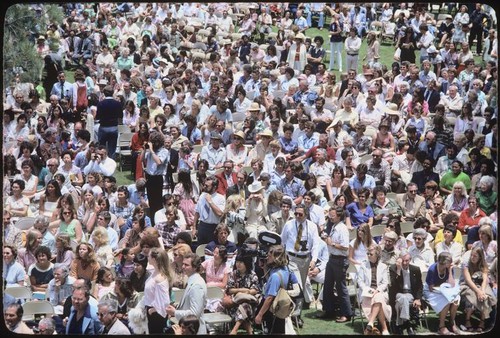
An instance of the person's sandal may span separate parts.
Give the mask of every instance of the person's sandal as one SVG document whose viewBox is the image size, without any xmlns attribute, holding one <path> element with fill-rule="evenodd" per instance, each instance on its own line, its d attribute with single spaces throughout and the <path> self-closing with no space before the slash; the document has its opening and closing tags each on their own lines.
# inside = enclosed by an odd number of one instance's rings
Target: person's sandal
<svg viewBox="0 0 500 338">
<path fill-rule="evenodd" d="M 457 325 L 455 324 L 453 324 L 451 328 L 453 333 L 457 335 L 460 335 L 461 333 L 461 332 Z"/>
<path fill-rule="evenodd" d="M 479 323 L 479 324 L 476 330 L 474 331 L 479 332 L 484 332 L 485 326 L 484 320 L 481 320 Z"/>
<path fill-rule="evenodd" d="M 438 334 L 443 335 L 452 335 L 452 333 L 444 326 L 442 327 L 440 327 L 438 331 Z"/>
<path fill-rule="evenodd" d="M 471 321 L 470 320 L 466 320 L 465 323 L 465 325 L 460 325 L 460 329 L 463 331 L 465 331 L 470 332 L 474 330 L 471 324 Z"/>
</svg>

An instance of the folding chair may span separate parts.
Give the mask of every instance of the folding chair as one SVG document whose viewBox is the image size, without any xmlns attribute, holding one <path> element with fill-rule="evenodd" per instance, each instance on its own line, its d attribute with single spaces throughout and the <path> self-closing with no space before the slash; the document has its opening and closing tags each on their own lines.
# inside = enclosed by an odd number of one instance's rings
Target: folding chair
<svg viewBox="0 0 500 338">
<path fill-rule="evenodd" d="M 5 288 L 4 292 L 8 294 L 17 299 L 29 301 L 32 300 L 32 292 L 29 287 L 25 286 L 10 286 L 6 288 Z"/>
<path fill-rule="evenodd" d="M 385 226 L 383 225 L 375 225 L 377 226 L 373 226 L 370 230 L 372 237 L 383 236 L 385 232 Z"/>
<path fill-rule="evenodd" d="M 362 327 L 362 332 L 364 332 L 365 327 L 362 309 L 358 301 L 358 288 L 357 284 L 356 279 L 357 270 L 354 264 L 351 263 L 347 270 L 347 275 L 346 279 L 348 283 L 347 287 L 348 289 L 350 299 L 354 298 L 354 301 L 351 301 L 352 311 L 351 324 L 354 328 L 354 321 L 360 318 Z"/>
<path fill-rule="evenodd" d="M 24 310 L 23 321 L 30 320 L 35 320 L 35 315 L 40 315 L 51 316 L 55 314 L 54 308 L 52 304 L 48 301 L 43 300 L 41 301 L 31 301 L 27 302 L 22 305 Z"/>
<path fill-rule="evenodd" d="M 118 135 L 117 150 L 118 160 L 119 170 L 122 171 L 123 159 L 121 158 L 126 157 L 132 157 L 132 151 L 130 148 L 130 144 L 133 134 L 134 133 L 128 132 L 126 133 L 122 133 Z M 133 165 L 135 164 L 130 164 Z"/>
<path fill-rule="evenodd" d="M 206 313 L 202 314 L 201 318 L 203 319 L 207 326 L 207 332 L 214 331 L 214 326 L 218 324 L 223 324 L 223 333 L 229 332 L 229 326 L 228 324 L 232 322 L 232 317 L 222 312 L 216 312 L 214 313 Z M 207 287 L 207 300 L 215 299 L 220 300 L 224 296 L 224 292 L 221 288 L 217 287 Z"/>
<path fill-rule="evenodd" d="M 21 230 L 28 230 L 33 226 L 35 219 L 34 217 L 24 217 L 22 218 L 21 218 L 13 225 L 17 228 Z"/>
<path fill-rule="evenodd" d="M 206 244 L 203 244 L 199 245 L 196 249 L 196 255 L 200 257 L 200 258 L 204 258 L 205 256 L 205 250 Z"/>
</svg>

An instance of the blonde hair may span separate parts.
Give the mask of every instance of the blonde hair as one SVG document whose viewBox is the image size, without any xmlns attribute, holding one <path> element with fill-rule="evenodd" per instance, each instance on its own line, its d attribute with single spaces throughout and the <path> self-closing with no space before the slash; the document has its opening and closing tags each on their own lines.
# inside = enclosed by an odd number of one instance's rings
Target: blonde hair
<svg viewBox="0 0 500 338">
<path fill-rule="evenodd" d="M 103 227 L 101 226 L 97 226 L 92 233 L 92 237 L 94 242 L 96 245 L 96 246 L 100 246 L 109 242 L 109 238 L 107 230 Z"/>
<path fill-rule="evenodd" d="M 183 243 L 178 243 L 180 244 L 176 244 L 172 249 L 173 252 L 177 251 L 178 254 L 183 257 L 189 253 L 192 253 L 191 247 L 187 244 Z"/>
<path fill-rule="evenodd" d="M 239 208 L 245 204 L 245 199 L 241 196 L 239 194 L 235 194 L 230 196 L 229 196 L 226 201 L 226 206 L 224 211 L 226 215 L 228 213 L 231 211 L 235 211 Z"/>
<path fill-rule="evenodd" d="M 155 259 L 159 272 L 164 275 L 167 279 L 169 284 L 171 284 L 172 279 L 172 275 L 170 263 L 170 260 L 167 253 L 164 249 L 158 248 L 152 248 L 150 252 L 150 256 Z"/>
</svg>

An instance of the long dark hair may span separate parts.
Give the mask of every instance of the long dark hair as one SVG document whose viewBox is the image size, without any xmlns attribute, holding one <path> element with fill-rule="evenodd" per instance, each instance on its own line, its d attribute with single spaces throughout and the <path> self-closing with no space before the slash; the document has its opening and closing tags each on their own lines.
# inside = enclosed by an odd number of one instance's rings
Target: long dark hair
<svg viewBox="0 0 500 338">
<path fill-rule="evenodd" d="M 193 185 L 191 179 L 190 170 L 186 169 L 180 169 L 178 173 L 178 182 L 181 183 L 181 184 L 183 188 L 186 193 L 191 194 L 193 190 Z"/>
</svg>

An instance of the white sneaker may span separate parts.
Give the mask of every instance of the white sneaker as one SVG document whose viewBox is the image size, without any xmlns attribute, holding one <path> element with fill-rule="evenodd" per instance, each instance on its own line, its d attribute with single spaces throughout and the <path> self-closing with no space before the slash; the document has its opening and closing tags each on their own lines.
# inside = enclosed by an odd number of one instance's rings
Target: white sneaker
<svg viewBox="0 0 500 338">
<path fill-rule="evenodd" d="M 390 335 L 389 331 L 385 330 L 387 331 L 382 331 L 382 335 Z"/>
</svg>

